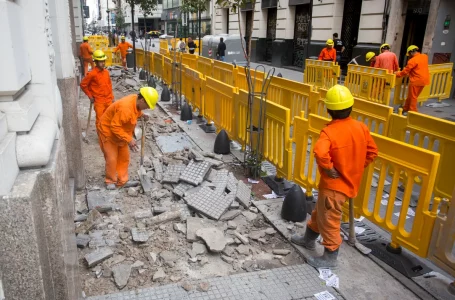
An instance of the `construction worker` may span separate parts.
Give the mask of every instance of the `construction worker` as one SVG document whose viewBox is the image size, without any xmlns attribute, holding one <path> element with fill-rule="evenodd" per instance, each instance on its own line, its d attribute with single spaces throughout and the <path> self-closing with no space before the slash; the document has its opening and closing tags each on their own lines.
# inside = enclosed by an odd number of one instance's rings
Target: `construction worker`
<svg viewBox="0 0 455 300">
<path fill-rule="evenodd" d="M 331 61 L 336 62 L 337 54 L 336 56 L 336 51 L 333 46 L 334 46 L 334 43 L 332 39 L 328 39 L 326 42 L 326 47 L 322 49 L 318 58 L 318 60 L 329 61 Z"/>
<path fill-rule="evenodd" d="M 374 160 L 378 152 L 376 145 L 366 125 L 349 117 L 355 100 L 347 87 L 340 85 L 336 85 L 328 90 L 324 101 L 328 112 L 333 120 L 321 131 L 320 136 L 315 145 L 314 153 L 320 174 L 319 191 L 317 203 L 307 224 L 305 236 L 293 235 L 291 241 L 310 250 L 315 250 L 315 242 L 320 233 L 323 240 L 324 252 L 323 256 L 308 259 L 309 264 L 317 268 L 333 268 L 337 266 L 338 251 L 342 241 L 340 234 L 340 229 L 343 204 L 350 198 L 356 197 L 365 167 Z"/>
<path fill-rule="evenodd" d="M 126 59 L 127 51 L 129 48 L 133 48 L 133 46 L 129 43 L 125 41 L 125 36 L 121 36 L 121 41 L 114 50 L 114 53 L 118 52 L 120 50 L 121 55 L 122 59 L 122 65 L 126 71 L 127 68 L 126 65 Z"/>
<path fill-rule="evenodd" d="M 430 79 L 428 63 L 428 56 L 419 52 L 419 48 L 414 45 L 410 45 L 407 49 L 406 55 L 410 57 L 405 68 L 401 71 L 395 73 L 397 78 L 403 77 L 409 74 L 409 78 L 408 95 L 405 104 L 403 107 L 403 112 L 413 111 L 417 111 L 417 100 L 420 94 L 426 85 L 430 85 Z"/>
<path fill-rule="evenodd" d="M 374 65 L 376 61 L 376 54 L 373 52 L 368 52 L 365 57 L 366 62 L 370 62 L 370 67 L 374 67 Z"/>
<path fill-rule="evenodd" d="M 341 59 L 342 53 L 343 53 L 345 49 L 344 44 L 342 40 L 338 38 L 338 33 L 333 33 L 334 49 L 335 47 L 337 57 L 336 60 L 336 61 L 339 65 Z"/>
<path fill-rule="evenodd" d="M 83 39 L 83 43 L 81 43 L 80 48 L 80 58 L 82 59 L 83 63 L 84 71 L 83 75 L 86 76 L 88 72 L 88 67 L 89 63 L 91 65 L 91 69 L 94 69 L 95 66 L 92 57 L 93 52 L 88 41 L 88 37 L 84 35 Z"/>
<path fill-rule="evenodd" d="M 137 95 L 129 95 L 117 101 L 108 108 L 102 117 L 98 125 L 98 130 L 105 159 L 106 163 L 105 168 L 106 177 L 105 178 L 106 188 L 111 191 L 117 187 L 129 187 L 133 185 L 133 182 L 128 182 L 129 148 L 134 152 L 138 152 L 138 147 L 134 138 L 133 134 L 138 118 L 143 118 L 147 120 L 148 116 L 143 114 L 141 110 L 150 109 L 154 109 L 159 97 L 157 91 L 150 87 L 142 87 Z"/>
<path fill-rule="evenodd" d="M 107 58 L 106 54 L 101 50 L 96 50 L 93 54 L 93 61 L 95 62 L 96 68 L 92 69 L 88 74 L 81 82 L 80 86 L 83 91 L 94 105 L 94 109 L 96 114 L 96 125 L 98 125 L 101 117 L 109 106 L 111 105 L 114 99 L 112 88 L 112 83 L 110 77 L 109 71 L 105 69 L 105 62 Z"/>
<path fill-rule="evenodd" d="M 391 73 L 398 71 L 399 67 L 398 64 L 398 60 L 396 56 L 393 52 L 390 52 L 390 45 L 388 44 L 385 44 L 381 45 L 380 50 L 381 54 L 379 54 L 376 58 L 375 62 L 374 67 L 377 68 L 387 69 Z"/>
</svg>

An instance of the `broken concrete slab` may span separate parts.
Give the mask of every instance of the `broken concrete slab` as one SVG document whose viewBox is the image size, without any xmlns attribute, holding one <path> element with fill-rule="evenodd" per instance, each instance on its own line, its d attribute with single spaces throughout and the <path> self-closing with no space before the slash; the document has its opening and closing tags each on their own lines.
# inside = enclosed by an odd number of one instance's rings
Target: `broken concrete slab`
<svg viewBox="0 0 455 300">
<path fill-rule="evenodd" d="M 133 264 L 132 263 L 131 268 L 134 269 L 142 268 L 144 266 L 144 262 L 138 260 Z"/>
<path fill-rule="evenodd" d="M 234 258 L 232 258 L 228 256 L 222 254 L 221 257 L 221 259 L 225 262 L 229 264 L 232 264 L 234 262 Z"/>
<path fill-rule="evenodd" d="M 242 213 L 240 210 L 230 210 L 221 216 L 220 221 L 227 221 L 232 220 Z"/>
<path fill-rule="evenodd" d="M 250 247 L 246 245 L 242 244 L 240 245 L 235 249 L 239 254 L 244 255 L 249 255 L 250 253 Z"/>
<path fill-rule="evenodd" d="M 207 282 L 202 282 L 198 284 L 198 286 L 197 290 L 201 292 L 207 292 L 209 290 L 210 286 L 211 285 Z"/>
<path fill-rule="evenodd" d="M 220 170 L 217 175 L 217 176 L 214 181 L 211 182 L 215 185 L 215 190 L 214 190 L 216 194 L 220 194 L 224 193 L 227 186 L 228 181 L 227 170 Z M 222 171 L 227 171 L 225 172 L 221 172 Z"/>
<path fill-rule="evenodd" d="M 194 160 L 198 162 L 198 161 L 202 161 L 204 160 L 204 156 L 196 149 L 193 146 L 190 150 L 190 152 Z"/>
<path fill-rule="evenodd" d="M 214 169 L 211 169 L 207 177 L 207 181 L 212 182 L 215 180 L 216 180 L 217 175 L 218 171 Z"/>
<path fill-rule="evenodd" d="M 222 255 L 223 254 L 230 257 L 231 256 L 234 254 L 234 248 L 229 246 L 226 246 L 224 250 L 222 251 Z"/>
<path fill-rule="evenodd" d="M 246 245 L 250 243 L 249 242 L 248 238 L 240 234 L 239 232 L 235 231 L 234 230 L 234 235 L 244 244 Z"/>
<path fill-rule="evenodd" d="M 160 150 L 164 153 L 172 153 L 184 150 L 186 148 L 193 148 L 193 143 L 190 138 L 186 133 L 182 132 L 171 132 L 179 129 L 177 128 L 168 126 L 169 131 L 172 133 L 165 135 L 159 135 L 155 136 L 156 143 Z"/>
<path fill-rule="evenodd" d="M 205 243 L 211 252 L 220 252 L 225 248 L 226 244 L 226 240 L 223 232 L 215 228 L 202 228 L 204 229 L 200 229 L 196 232 L 196 236 L 201 238 Z"/>
<path fill-rule="evenodd" d="M 226 224 L 221 222 L 217 222 L 212 220 L 207 219 L 203 219 L 195 217 L 188 217 L 187 220 L 187 240 L 190 242 L 194 242 L 199 240 L 200 239 L 196 236 L 196 232 L 200 229 L 205 228 L 211 228 L 209 227 L 217 228 L 223 232 L 226 230 Z"/>
<path fill-rule="evenodd" d="M 171 164 L 167 167 L 166 171 L 163 176 L 162 183 L 178 183 L 180 178 L 181 173 L 187 168 L 184 164 Z"/>
<path fill-rule="evenodd" d="M 257 214 L 258 213 L 258 209 L 256 207 L 250 206 L 249 208 L 249 212 L 250 211 Z"/>
<path fill-rule="evenodd" d="M 132 228 L 131 231 L 133 241 L 141 243 L 143 243 L 147 242 L 149 238 L 149 234 L 146 230 L 137 228 Z"/>
<path fill-rule="evenodd" d="M 87 214 L 79 214 L 75 216 L 74 221 L 75 222 L 82 222 L 88 219 L 86 218 L 88 217 Z"/>
<path fill-rule="evenodd" d="M 113 252 L 109 247 L 105 247 L 97 250 L 93 252 L 89 253 L 84 256 L 85 260 L 87 261 L 88 267 L 92 267 L 113 256 Z"/>
<path fill-rule="evenodd" d="M 192 245 L 192 251 L 197 255 L 202 255 L 207 253 L 207 249 L 205 245 L 201 243 L 195 242 Z"/>
<path fill-rule="evenodd" d="M 151 210 L 139 210 L 134 213 L 135 220 L 139 220 L 147 218 L 151 218 L 153 215 Z"/>
<path fill-rule="evenodd" d="M 287 255 L 292 252 L 290 251 L 292 250 L 286 249 L 273 249 L 272 253 L 276 255 Z"/>
<path fill-rule="evenodd" d="M 128 264 L 118 264 L 112 268 L 113 278 L 114 276 L 114 281 L 116 285 L 119 289 L 123 289 L 126 286 L 129 279 L 131 275 L 132 266 Z"/>
<path fill-rule="evenodd" d="M 131 187 L 129 189 L 128 187 L 127 195 L 130 197 L 137 197 L 139 194 L 139 192 L 137 188 Z"/>
<path fill-rule="evenodd" d="M 183 182 L 181 182 L 174 188 L 173 193 L 180 197 L 183 197 L 186 191 L 187 191 L 192 188 L 193 188 L 193 185 Z"/>
<path fill-rule="evenodd" d="M 76 237 L 76 243 L 78 248 L 83 248 L 87 247 L 91 239 L 89 235 L 83 234 L 78 234 Z"/>
<path fill-rule="evenodd" d="M 228 229 L 235 229 L 237 228 L 237 224 L 233 221 L 228 221 L 227 226 Z"/>
<path fill-rule="evenodd" d="M 240 205 L 237 201 L 234 200 L 231 205 L 230 208 L 233 209 L 237 209 L 241 206 Z M 225 197 L 229 197 L 231 195 L 229 194 Z"/>
<path fill-rule="evenodd" d="M 198 193 L 190 195 L 184 199 L 187 202 L 188 206 L 212 219 L 219 220 L 222 215 L 227 211 L 232 202 L 232 198 L 230 199 L 221 194 L 216 194 L 214 191 L 207 187 L 203 187 Z"/>
<path fill-rule="evenodd" d="M 95 209 L 99 211 L 100 212 L 106 212 L 112 210 L 114 201 L 116 197 L 118 194 L 118 190 L 110 191 L 103 191 L 95 190 L 93 191 L 89 191 L 87 194 L 87 199 L 88 209 L 91 210 Z"/>
<path fill-rule="evenodd" d="M 174 263 L 179 259 L 179 256 L 177 252 L 171 251 L 165 250 L 167 251 L 161 251 L 159 255 L 163 262 L 164 263 L 169 266 L 173 267 Z"/>
<path fill-rule="evenodd" d="M 155 178 L 157 181 L 161 181 L 163 177 L 163 167 L 159 159 L 158 158 L 154 158 L 153 157 L 152 162 L 154 168 L 155 174 Z"/>
<path fill-rule="evenodd" d="M 249 211 L 243 211 L 242 214 L 246 219 L 250 222 L 254 221 L 257 217 L 257 214 L 254 213 Z"/>
<path fill-rule="evenodd" d="M 240 179 L 238 182 L 236 194 L 236 199 L 240 204 L 246 208 L 248 208 L 251 204 L 251 188 L 242 181 Z"/>
<path fill-rule="evenodd" d="M 167 222 L 174 220 L 180 220 L 181 218 L 181 212 L 180 210 L 177 210 L 173 211 L 167 211 L 159 215 L 158 215 L 146 220 L 146 223 L 150 226 L 161 224 Z"/>
<path fill-rule="evenodd" d="M 228 175 L 228 179 L 227 190 L 231 193 L 236 194 L 237 190 L 238 181 L 235 176 L 232 172 L 229 172 Z"/>
<path fill-rule="evenodd" d="M 249 233 L 249 238 L 251 238 L 253 240 L 259 240 L 259 239 L 264 237 L 266 234 L 265 230 L 261 230 L 259 231 L 253 231 Z"/>
<path fill-rule="evenodd" d="M 205 161 L 203 162 L 196 162 L 192 160 L 188 165 L 181 175 L 180 178 L 181 181 L 189 183 L 195 186 L 199 185 L 204 179 L 207 173 L 210 169 L 211 168 L 211 164 Z"/>
<path fill-rule="evenodd" d="M 195 186 L 197 187 L 191 186 L 193 187 L 184 192 L 184 197 L 187 197 L 191 195 L 199 192 L 203 187 L 204 186 Z"/>
<path fill-rule="evenodd" d="M 276 232 L 276 230 L 275 229 L 270 227 L 271 228 L 267 228 L 265 231 L 266 234 L 271 235 L 275 234 Z"/>
<path fill-rule="evenodd" d="M 173 229 L 177 232 L 181 233 L 186 234 L 186 225 L 181 223 L 174 223 L 173 225 Z"/>
<path fill-rule="evenodd" d="M 86 233 L 102 222 L 103 220 L 102 216 L 99 211 L 94 209 L 90 211 L 88 215 L 87 220 L 83 222 L 80 226 L 75 229 L 75 233 L 77 234 L 81 233 L 85 234 Z"/>
</svg>

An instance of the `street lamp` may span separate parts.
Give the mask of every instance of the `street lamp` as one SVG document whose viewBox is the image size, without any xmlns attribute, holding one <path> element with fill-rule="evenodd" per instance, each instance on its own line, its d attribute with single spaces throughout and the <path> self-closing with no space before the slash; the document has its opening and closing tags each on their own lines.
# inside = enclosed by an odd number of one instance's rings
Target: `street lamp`
<svg viewBox="0 0 455 300">
<path fill-rule="evenodd" d="M 107 6 L 107 11 L 106 9 L 107 14 L 108 26 L 108 45 L 110 48 L 111 44 L 111 37 L 110 20 L 110 10 L 108 6 L 109 5 L 108 0 L 106 0 Z"/>
</svg>

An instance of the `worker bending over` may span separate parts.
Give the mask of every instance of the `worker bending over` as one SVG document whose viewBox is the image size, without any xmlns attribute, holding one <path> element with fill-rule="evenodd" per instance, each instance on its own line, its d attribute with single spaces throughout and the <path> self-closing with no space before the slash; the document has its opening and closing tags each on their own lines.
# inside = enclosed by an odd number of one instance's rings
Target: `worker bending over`
<svg viewBox="0 0 455 300">
<path fill-rule="evenodd" d="M 88 72 L 88 66 L 90 63 L 92 71 L 94 69 L 94 65 L 92 57 L 93 53 L 93 52 L 88 41 L 88 37 L 84 35 L 83 39 L 83 43 L 81 43 L 80 48 L 80 56 L 83 62 L 84 71 L 83 75 L 86 76 Z"/>
<path fill-rule="evenodd" d="M 122 59 L 122 67 L 123 65 L 124 69 L 127 69 L 126 59 L 127 51 L 129 48 L 133 48 L 133 46 L 129 43 L 125 41 L 125 36 L 121 36 L 121 41 L 114 50 L 114 53 L 120 51 Z"/>
<path fill-rule="evenodd" d="M 105 69 L 105 62 L 107 58 L 105 54 L 102 50 L 96 50 L 93 55 L 93 61 L 95 61 L 96 67 L 91 71 L 88 74 L 81 82 L 80 86 L 83 91 L 94 105 L 94 109 L 96 114 L 96 125 L 98 125 L 101 117 L 109 106 L 111 105 L 114 99 L 112 88 L 112 83 L 110 77 L 109 71 Z"/>
<path fill-rule="evenodd" d="M 374 52 L 369 52 L 367 53 L 365 58 L 366 62 L 370 62 L 370 67 L 374 67 L 376 60 L 376 56 Z"/>
<path fill-rule="evenodd" d="M 430 79 L 428 63 L 428 56 L 417 51 L 420 49 L 414 45 L 410 45 L 407 49 L 406 55 L 410 57 L 405 68 L 401 71 L 395 73 L 397 78 L 403 77 L 409 75 L 408 95 L 406 99 L 405 105 L 403 107 L 403 112 L 413 111 L 417 111 L 417 101 L 420 94 L 426 85 L 430 85 Z"/>
<path fill-rule="evenodd" d="M 102 117 L 98 125 L 98 130 L 101 141 L 101 148 L 104 154 L 105 160 L 105 171 L 106 175 L 105 180 L 107 190 L 112 190 L 118 187 L 128 187 L 133 183 L 128 181 L 129 151 L 128 146 L 133 152 L 137 152 L 138 147 L 133 136 L 133 132 L 137 123 L 137 119 L 143 117 L 146 121 L 149 117 L 143 114 L 141 110 L 150 109 L 154 109 L 158 99 L 158 94 L 156 90 L 150 87 L 143 87 L 137 95 L 129 95 L 117 101 L 108 108 Z"/>
<path fill-rule="evenodd" d="M 317 203 L 307 224 L 305 236 L 293 235 L 291 239 L 293 243 L 303 246 L 310 250 L 315 250 L 315 242 L 320 233 L 323 240 L 324 252 L 323 256 L 308 259 L 309 264 L 317 268 L 336 268 L 339 248 L 342 242 L 340 234 L 340 229 L 343 204 L 350 198 L 356 198 L 364 169 L 374 160 L 378 152 L 376 145 L 366 125 L 350 117 L 354 99 L 348 88 L 340 85 L 336 85 L 328 90 L 324 101 L 328 112 L 333 118 L 321 132 L 320 136 L 315 145 L 314 152 L 320 175 L 319 190 Z"/>
<path fill-rule="evenodd" d="M 334 46 L 334 43 L 332 39 L 328 39 L 326 42 L 326 47 L 322 49 L 318 58 L 318 60 L 329 61 L 331 61 L 336 62 L 336 58 L 337 56 L 336 51 L 333 46 Z"/>
<path fill-rule="evenodd" d="M 390 52 L 390 45 L 388 44 L 385 44 L 381 45 L 380 50 L 381 54 L 378 55 L 375 61 L 374 67 L 377 68 L 387 69 L 391 73 L 398 71 L 399 67 L 398 64 L 398 60 L 396 56 L 393 52 Z"/>
</svg>

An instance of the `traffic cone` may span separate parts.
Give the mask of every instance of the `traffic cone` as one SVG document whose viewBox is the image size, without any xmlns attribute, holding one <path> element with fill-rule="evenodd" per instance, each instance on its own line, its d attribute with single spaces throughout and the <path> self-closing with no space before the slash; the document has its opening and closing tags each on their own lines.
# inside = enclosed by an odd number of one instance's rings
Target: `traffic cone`
<svg viewBox="0 0 455 300">
<path fill-rule="evenodd" d="M 168 88 L 167 85 L 164 85 L 163 88 L 161 95 L 161 99 L 160 100 L 164 102 L 166 102 L 170 101 L 170 93 Z"/>
<path fill-rule="evenodd" d="M 305 195 L 302 190 L 300 186 L 295 184 L 288 192 L 283 202 L 281 213 L 281 217 L 285 220 L 295 222 L 301 222 L 306 220 L 307 214 Z"/>
<path fill-rule="evenodd" d="M 225 130 L 223 128 L 217 135 L 214 146 L 214 150 L 215 154 L 229 154 L 230 152 L 230 143 L 229 138 Z"/>
</svg>

